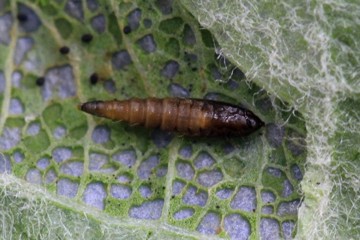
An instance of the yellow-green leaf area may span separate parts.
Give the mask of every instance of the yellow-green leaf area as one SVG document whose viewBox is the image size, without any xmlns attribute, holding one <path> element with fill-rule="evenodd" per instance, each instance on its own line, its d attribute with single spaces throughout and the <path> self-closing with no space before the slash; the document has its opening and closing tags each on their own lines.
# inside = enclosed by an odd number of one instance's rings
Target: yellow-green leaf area
<svg viewBox="0 0 360 240">
<path fill-rule="evenodd" d="M 305 173 L 304 165 L 307 154 L 305 141 L 307 134 L 303 117 L 292 117 L 296 111 L 290 103 L 265 90 L 260 83 L 247 78 L 247 69 L 225 55 L 221 46 L 221 39 L 203 26 L 180 2 L 164 0 L 151 2 L 141 1 L 81 1 L 67 0 L 62 2 L 24 1 L 0 4 L 0 26 L 4 26 L 0 35 L 0 71 L 0 190 L 4 205 L 0 211 L 8 213 L 5 222 L 12 227 L 3 226 L 4 232 L 10 232 L 15 238 L 21 236 L 25 225 L 28 238 L 56 238 L 70 235 L 75 238 L 106 238 L 199 239 L 212 238 L 235 239 L 258 239 L 266 232 L 274 231 L 280 238 L 296 234 L 297 209 L 301 202 L 300 184 Z M 239 105 L 253 112 L 267 124 L 262 129 L 246 137 L 223 136 L 210 138 L 185 136 L 109 120 L 87 114 L 79 110 L 79 105 L 87 101 L 170 96 L 171 97 L 208 99 Z M 296 45 L 300 50 L 303 46 L 300 39 Z M 264 39 L 263 44 L 270 45 L 269 39 Z"/>
</svg>

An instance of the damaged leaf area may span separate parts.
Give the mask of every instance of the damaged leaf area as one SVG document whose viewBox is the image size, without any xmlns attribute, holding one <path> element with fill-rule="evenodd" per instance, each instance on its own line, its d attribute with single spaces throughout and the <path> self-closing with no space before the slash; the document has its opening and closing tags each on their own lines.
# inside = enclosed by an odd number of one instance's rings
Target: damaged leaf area
<svg viewBox="0 0 360 240">
<path fill-rule="evenodd" d="M 355 1 L 313 1 L 309 2 L 295 1 L 253 1 L 249 0 L 231 1 L 203 0 L 204 1 L 184 0 L 183 4 L 199 21 L 203 26 L 208 28 L 219 42 L 223 54 L 244 71 L 247 77 L 300 112 L 307 131 L 305 139 L 296 139 L 297 144 L 306 143 L 306 169 L 301 185 L 304 196 L 303 202 L 299 209 L 296 238 L 301 239 L 360 239 L 360 213 L 359 175 L 360 169 L 359 153 L 360 127 L 359 97 L 360 89 L 360 73 L 359 69 L 360 57 L 360 30 L 359 19 L 360 3 Z M 293 143 L 286 143 L 292 153 L 296 155 L 299 151 L 292 147 Z M 275 104 L 274 108 L 285 109 Z M 295 131 L 291 136 L 298 136 Z"/>
<path fill-rule="evenodd" d="M 175 239 L 202 239 L 206 238 L 233 239 L 293 239 L 297 233 L 298 210 L 303 201 L 301 185 L 305 171 L 304 165 L 307 154 L 306 138 L 307 133 L 303 116 L 284 100 L 276 97 L 246 78 L 247 72 L 235 65 L 221 53 L 221 45 L 210 31 L 201 26 L 194 16 L 177 1 L 167 0 L 145 1 L 40 1 L 0 1 L 0 203 L 0 215 L 4 221 L 0 232 L 6 238 L 67 238 L 86 239 L 90 238 Z M 90 100 L 128 99 L 132 97 L 188 97 L 223 101 L 248 108 L 265 122 L 266 126 L 248 137 L 192 138 L 93 117 L 78 110 L 78 104 Z"/>
</svg>

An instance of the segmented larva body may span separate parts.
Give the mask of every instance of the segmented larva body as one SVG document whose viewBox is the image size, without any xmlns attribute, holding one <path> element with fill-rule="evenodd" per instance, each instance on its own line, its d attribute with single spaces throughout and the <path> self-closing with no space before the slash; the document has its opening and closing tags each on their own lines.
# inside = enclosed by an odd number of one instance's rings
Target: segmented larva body
<svg viewBox="0 0 360 240">
<path fill-rule="evenodd" d="M 245 136 L 255 131 L 264 125 L 264 124 L 257 116 L 247 109 L 234 105 L 222 102 L 207 100 L 175 98 L 166 98 L 162 99 L 156 98 L 151 98 L 143 99 L 134 98 L 126 100 L 96 101 L 85 103 L 79 106 L 82 111 L 101 117 L 107 118 L 116 121 L 123 121 L 133 125 L 142 125 L 148 128 L 159 128 L 163 130 L 177 132 L 183 135 L 196 136 L 213 136 L 230 135 Z"/>
</svg>

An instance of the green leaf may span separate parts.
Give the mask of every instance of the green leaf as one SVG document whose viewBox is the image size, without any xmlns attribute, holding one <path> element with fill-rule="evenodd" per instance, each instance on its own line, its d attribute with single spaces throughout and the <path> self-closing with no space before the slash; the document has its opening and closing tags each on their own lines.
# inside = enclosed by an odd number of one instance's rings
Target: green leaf
<svg viewBox="0 0 360 240">
<path fill-rule="evenodd" d="M 281 2 L 271 1 L 264 2 L 244 1 L 188 1 L 183 3 L 199 20 L 202 25 L 210 29 L 219 43 L 223 54 L 244 71 L 249 79 L 266 89 L 269 93 L 289 103 L 291 107 L 299 111 L 305 122 L 307 132 L 306 141 L 307 156 L 306 161 L 306 172 L 301 184 L 304 195 L 304 201 L 299 210 L 298 223 L 298 239 L 358 239 L 360 235 L 358 210 L 360 206 L 359 191 L 359 174 L 360 166 L 358 145 L 359 139 L 359 102 L 360 84 L 359 60 L 360 55 L 358 13 L 360 6 L 356 1 L 345 1 L 340 4 L 334 2 L 330 3 L 319 1 L 304 2 L 294 1 Z"/>
<path fill-rule="evenodd" d="M 354 3 L 334 4 L 289 2 L 285 4 L 274 2 L 255 3 L 250 1 L 173 1 L 169 0 L 145 1 L 41 1 L 0 1 L 0 183 L 2 227 L 1 234 L 4 238 L 28 238 L 115 239 L 122 238 L 143 239 L 203 239 L 208 237 L 231 239 L 326 238 L 333 239 L 350 238 L 359 235 L 357 208 L 359 204 L 358 172 L 359 114 L 359 46 L 356 41 L 359 31 L 354 12 L 360 6 Z M 246 138 L 192 138 L 110 121 L 87 115 L 77 109 L 78 104 L 90 100 L 124 99 L 132 97 L 164 97 L 169 96 L 204 98 L 224 101 L 245 106 L 267 123 L 266 127 Z"/>
</svg>

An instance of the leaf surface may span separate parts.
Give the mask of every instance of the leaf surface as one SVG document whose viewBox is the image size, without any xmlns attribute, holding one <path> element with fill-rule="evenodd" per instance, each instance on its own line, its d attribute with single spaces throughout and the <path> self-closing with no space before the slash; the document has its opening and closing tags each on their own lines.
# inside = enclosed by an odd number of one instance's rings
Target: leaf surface
<svg viewBox="0 0 360 240">
<path fill-rule="evenodd" d="M 201 26 L 194 16 L 203 17 L 200 9 L 173 1 L 136 2 L 120 1 L 67 1 L 0 1 L 0 103 L 1 107 L 0 126 L 0 173 L 1 213 L 4 220 L 1 233 L 4 238 L 71 238 L 76 239 L 123 238 L 174 239 L 223 238 L 227 239 L 292 238 L 297 234 L 298 208 L 302 203 L 300 183 L 305 172 L 304 164 L 309 150 L 308 121 L 309 116 L 304 105 L 296 104 L 302 94 L 290 84 L 287 92 L 281 84 L 282 78 L 267 83 L 264 78 L 269 65 L 251 65 L 244 56 L 244 63 L 234 57 L 239 48 L 232 49 L 233 54 L 224 55 L 229 39 L 235 39 L 230 33 L 239 34 L 243 32 L 229 31 L 227 40 L 217 28 L 210 28 L 213 33 Z M 219 100 L 241 105 L 253 111 L 267 123 L 266 127 L 246 138 L 191 138 L 106 120 L 87 115 L 77 109 L 78 104 L 90 100 L 138 97 L 142 98 L 151 97 L 189 97 Z M 242 48 L 246 56 L 250 56 L 247 50 L 259 45 L 250 43 Z M 260 61 L 262 53 L 254 48 L 251 54 Z M 263 39 L 264 46 L 270 47 L 272 42 Z M 294 43 L 301 51 L 303 45 Z M 269 86 L 278 86 L 279 92 Z M 270 79 L 276 79 L 270 72 Z"/>
</svg>

